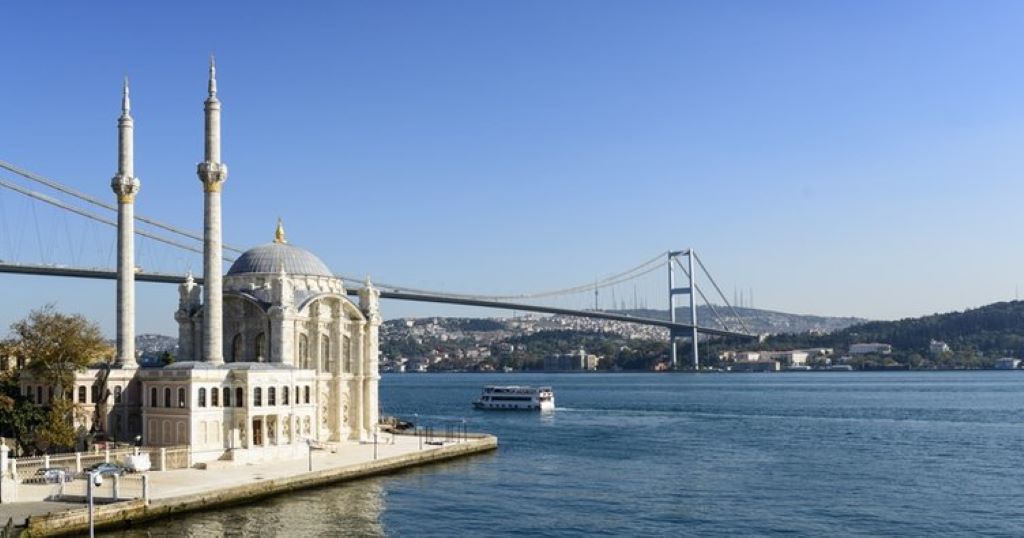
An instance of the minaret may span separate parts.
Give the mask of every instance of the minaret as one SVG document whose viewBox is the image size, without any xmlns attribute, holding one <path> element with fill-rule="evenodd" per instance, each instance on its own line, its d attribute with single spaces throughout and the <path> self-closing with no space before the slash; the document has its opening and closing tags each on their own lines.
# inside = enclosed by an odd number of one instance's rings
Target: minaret
<svg viewBox="0 0 1024 538">
<path fill-rule="evenodd" d="M 133 136 L 133 120 L 130 114 L 130 102 L 128 81 L 125 77 L 123 90 L 122 113 L 118 121 L 118 171 L 111 181 L 111 188 L 117 196 L 118 204 L 117 311 L 116 361 L 123 368 L 138 368 L 135 353 L 135 330 L 134 323 L 135 311 L 134 288 L 135 283 L 134 266 L 134 199 L 140 188 L 140 181 L 134 175 Z"/>
<path fill-rule="evenodd" d="M 202 350 L 203 360 L 216 364 L 223 364 L 222 323 L 222 240 L 221 217 L 221 189 L 228 173 L 227 166 L 221 162 L 220 129 L 220 102 L 217 97 L 216 75 L 214 59 L 211 55 L 209 78 L 209 94 L 205 102 L 205 157 L 203 162 L 198 164 L 197 172 L 204 189 L 204 285 L 203 342 Z"/>
</svg>

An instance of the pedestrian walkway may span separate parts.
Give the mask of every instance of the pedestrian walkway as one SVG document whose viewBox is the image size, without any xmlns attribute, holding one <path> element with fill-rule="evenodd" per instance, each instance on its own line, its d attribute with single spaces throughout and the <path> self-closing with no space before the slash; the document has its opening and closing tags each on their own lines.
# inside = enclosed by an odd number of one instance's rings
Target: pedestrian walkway
<svg viewBox="0 0 1024 538">
<path fill-rule="evenodd" d="M 265 494 L 363 476 L 427 463 L 448 457 L 454 457 L 496 448 L 496 439 L 489 436 L 473 436 L 463 439 L 437 440 L 431 441 L 417 436 L 384 434 L 375 442 L 338 444 L 335 451 L 312 449 L 306 456 L 294 459 L 216 466 L 209 469 L 193 468 L 146 473 L 149 483 L 148 504 L 172 514 L 179 508 L 187 510 L 200 498 L 209 496 L 225 503 L 234 496 L 244 497 L 251 494 L 246 487 L 264 483 L 269 484 Z M 0 519 L 15 518 L 15 525 L 24 525 L 28 516 L 62 512 L 83 508 L 81 503 L 53 502 L 49 500 L 58 490 L 57 484 L 20 484 L 18 492 L 19 502 L 0 505 Z"/>
</svg>

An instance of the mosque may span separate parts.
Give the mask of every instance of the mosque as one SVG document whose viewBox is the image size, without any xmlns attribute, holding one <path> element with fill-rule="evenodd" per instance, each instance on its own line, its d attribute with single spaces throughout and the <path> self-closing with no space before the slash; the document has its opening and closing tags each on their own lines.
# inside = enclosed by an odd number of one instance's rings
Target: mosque
<svg viewBox="0 0 1024 538">
<path fill-rule="evenodd" d="M 287 241 L 280 220 L 273 241 L 244 252 L 224 275 L 222 267 L 221 192 L 229 171 L 221 159 L 220 140 L 221 105 L 217 95 L 216 68 L 211 58 L 205 113 L 205 155 L 197 170 L 204 194 L 204 257 L 202 286 L 190 274 L 178 289 L 178 355 L 174 363 L 160 367 L 138 367 L 134 345 L 134 202 L 141 184 L 134 174 L 133 131 L 128 84 L 126 80 L 119 121 L 118 172 L 110 183 L 118 201 L 117 353 L 113 367 L 91 369 L 78 373 L 72 394 L 81 412 L 73 419 L 80 432 L 103 432 L 112 439 L 126 441 L 138 440 L 149 446 L 189 446 L 193 462 L 227 461 L 244 462 L 305 455 L 307 441 L 327 444 L 366 441 L 372 438 L 378 422 L 378 368 L 379 294 L 369 281 L 360 289 L 358 305 L 348 299 L 344 285 L 316 255 Z M 38 405 L 53 397 L 52 391 L 24 377 L 21 390 Z"/>
</svg>

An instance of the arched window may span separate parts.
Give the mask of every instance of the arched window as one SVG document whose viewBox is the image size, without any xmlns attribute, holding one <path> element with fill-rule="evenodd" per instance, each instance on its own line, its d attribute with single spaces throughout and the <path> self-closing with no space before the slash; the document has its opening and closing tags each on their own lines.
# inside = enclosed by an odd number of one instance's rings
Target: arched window
<svg viewBox="0 0 1024 538">
<path fill-rule="evenodd" d="M 120 403 L 122 403 L 122 387 L 120 386 L 115 386 L 114 393 L 114 400 L 115 404 Z"/>
<path fill-rule="evenodd" d="M 48 387 L 48 401 L 53 401 L 54 397 L 54 389 L 52 386 Z"/>
<path fill-rule="evenodd" d="M 304 403 L 309 404 L 310 402 L 310 385 L 309 387 L 308 385 L 304 387 Z"/>
<path fill-rule="evenodd" d="M 186 391 L 184 387 L 180 387 L 178 390 L 178 408 L 186 408 Z"/>
<path fill-rule="evenodd" d="M 243 339 L 241 333 L 235 335 L 233 339 L 232 344 L 231 362 L 241 362 L 243 359 Z"/>
<path fill-rule="evenodd" d="M 212 388 L 210 392 L 211 404 L 212 407 L 219 407 L 219 397 L 220 391 L 216 388 Z"/>
<path fill-rule="evenodd" d="M 206 407 L 206 388 L 199 388 L 198 393 L 198 407 Z"/>
<path fill-rule="evenodd" d="M 289 403 L 289 388 L 288 386 L 284 386 L 283 388 L 282 386 L 282 405 L 288 405 Z"/>
<path fill-rule="evenodd" d="M 306 334 L 301 334 L 299 340 L 299 345 L 298 349 L 299 357 L 299 367 L 303 369 L 309 369 L 309 359 L 308 338 Z"/>
<path fill-rule="evenodd" d="M 276 406 L 276 391 L 275 387 L 268 387 L 268 406 Z"/>
<path fill-rule="evenodd" d="M 78 389 L 78 402 L 81 403 L 86 403 L 86 390 L 85 386 L 79 386 Z"/>
<path fill-rule="evenodd" d="M 244 398 L 244 392 L 242 387 L 237 387 L 235 396 L 236 398 L 236 404 L 235 402 L 236 407 L 245 407 Z"/>
<path fill-rule="evenodd" d="M 156 387 L 151 387 L 150 394 L 150 407 L 158 407 L 158 392 Z"/>
<path fill-rule="evenodd" d="M 43 391 L 42 386 L 37 386 L 36 389 L 36 393 L 37 399 L 40 404 L 43 403 Z"/>
<path fill-rule="evenodd" d="M 330 338 L 324 334 L 322 337 L 321 353 L 322 371 L 327 372 L 331 372 L 330 342 Z"/>
<path fill-rule="evenodd" d="M 164 392 L 164 407 L 168 408 L 172 407 L 171 393 L 171 389 L 169 387 L 165 387 Z"/>
<path fill-rule="evenodd" d="M 223 403 L 224 407 L 231 407 L 231 390 L 228 386 L 223 389 Z"/>
<path fill-rule="evenodd" d="M 94 384 L 90 388 L 90 403 L 98 403 L 99 399 L 99 386 Z"/>
<path fill-rule="evenodd" d="M 265 334 L 262 332 L 256 335 L 255 342 L 256 360 L 263 363 L 266 359 L 265 338 Z"/>
<path fill-rule="evenodd" d="M 257 407 L 262 406 L 262 390 L 259 386 L 254 389 L 253 405 Z"/>
</svg>

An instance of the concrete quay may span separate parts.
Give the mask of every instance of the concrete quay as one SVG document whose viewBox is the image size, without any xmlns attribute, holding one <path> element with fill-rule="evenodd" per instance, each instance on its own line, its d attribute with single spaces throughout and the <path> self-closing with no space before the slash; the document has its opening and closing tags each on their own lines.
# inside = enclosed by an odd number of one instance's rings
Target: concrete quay
<svg viewBox="0 0 1024 538">
<path fill-rule="evenodd" d="M 446 441 L 442 444 L 427 444 L 426 439 L 410 435 L 385 435 L 378 440 L 375 460 L 373 443 L 340 445 L 335 453 L 325 450 L 314 450 L 312 454 L 313 472 L 308 471 L 309 458 L 224 466 L 207 469 L 184 469 L 149 473 L 149 500 L 138 499 L 97 506 L 95 516 L 97 528 L 118 528 L 186 512 L 238 504 L 282 493 L 394 472 L 409 468 L 495 450 L 498 445 L 497 438 L 490 435 L 469 434 L 466 439 Z M 0 518 L 7 519 L 6 511 L 28 506 L 38 507 L 39 512 L 28 516 L 21 537 L 56 536 L 87 532 L 88 520 L 87 509 L 81 506 L 72 509 L 52 511 L 55 504 L 31 498 L 52 491 L 52 486 L 23 486 L 25 495 L 20 498 L 30 501 L 0 506 Z"/>
</svg>

